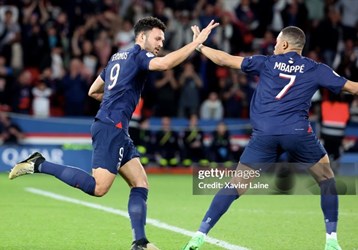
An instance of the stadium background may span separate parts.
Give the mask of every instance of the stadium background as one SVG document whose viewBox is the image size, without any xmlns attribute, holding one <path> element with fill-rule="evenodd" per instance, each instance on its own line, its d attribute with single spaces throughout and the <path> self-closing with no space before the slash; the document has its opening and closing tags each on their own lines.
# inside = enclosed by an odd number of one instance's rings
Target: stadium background
<svg viewBox="0 0 358 250">
<path fill-rule="evenodd" d="M 63 138 L 67 144 L 88 143 L 88 121 L 96 113 L 99 103 L 86 96 L 89 86 L 104 66 L 113 52 L 133 45 L 133 24 L 140 18 L 147 15 L 156 16 L 167 25 L 166 38 L 163 55 L 184 45 L 192 39 L 190 24 L 198 24 L 202 27 L 212 19 L 219 21 L 222 25 L 213 32 L 206 43 L 211 46 L 235 54 L 245 55 L 256 54 L 272 54 L 275 42 L 275 37 L 283 26 L 297 25 L 307 33 L 307 40 L 304 55 L 327 64 L 340 74 L 354 81 L 358 80 L 357 14 L 358 6 L 357 1 L 338 0 L 316 1 L 290 0 L 269 1 L 249 0 L 202 0 L 195 2 L 182 0 L 172 1 L 157 0 L 153 1 L 114 0 L 100 1 L 93 0 L 81 1 L 53 1 L 42 0 L 32 1 L 24 0 L 8 1 L 2 0 L 0 4 L 0 80 L 0 103 L 2 112 L 10 111 L 14 121 L 26 134 L 20 145 L 63 145 Z M 258 80 L 238 72 L 219 67 L 194 52 L 188 61 L 168 73 L 152 73 L 142 95 L 143 101 L 139 111 L 134 114 L 134 121 L 139 122 L 150 119 L 150 131 L 160 130 L 159 118 L 169 116 L 173 121 L 172 128 L 180 133 L 188 126 L 189 118 L 195 115 L 199 118 L 200 129 L 204 130 L 207 146 L 219 121 L 224 121 L 228 127 L 233 149 L 230 160 L 236 161 L 248 138 L 250 128 L 248 120 L 248 114 L 250 99 Z M 358 148 L 357 142 L 358 98 L 341 94 L 339 100 L 349 106 L 350 118 L 347 127 L 341 150 L 345 153 L 342 161 L 353 161 Z M 322 103 L 333 98 L 323 90 L 314 95 L 310 117 L 319 136 L 323 119 Z M 60 117 L 65 118 L 50 121 L 36 118 Z M 53 126 L 57 122 L 69 127 Z M 29 120 L 40 123 L 29 126 Z M 84 125 L 79 131 L 74 128 Z M 341 113 L 335 110 L 327 113 Z"/>
<path fill-rule="evenodd" d="M 101 201 L 86 198 L 76 190 L 69 189 L 51 178 L 30 176 L 15 182 L 7 182 L 6 174 L 13 164 L 35 150 L 43 152 L 50 160 L 80 167 L 90 172 L 91 153 L 89 127 L 99 104 L 86 96 L 90 85 L 107 61 L 112 52 L 133 44 L 132 26 L 142 16 L 153 15 L 164 21 L 168 27 L 163 55 L 191 41 L 190 24 L 198 24 L 201 28 L 212 19 L 220 21 L 221 25 L 208 40 L 206 44 L 237 55 L 272 54 L 276 36 L 282 27 L 296 24 L 308 34 L 304 55 L 327 64 L 343 76 L 358 82 L 358 14 L 358 1 L 338 0 L 203 0 L 196 1 L 178 0 L 104 0 L 63 1 L 55 0 L 0 0 L 0 96 L 1 112 L 7 112 L 12 121 L 20 127 L 25 136 L 15 144 L 4 144 L 0 146 L 0 201 L 2 223 L 0 223 L 0 249 L 111 249 L 115 248 L 126 249 L 131 240 L 127 221 L 108 227 L 115 232 L 121 227 L 120 233 L 104 232 L 121 238 L 111 245 L 104 233 L 95 241 L 91 241 L 91 235 L 77 233 L 83 228 L 74 226 L 72 231 L 67 225 L 71 223 L 72 216 L 78 217 L 78 225 L 86 224 L 83 208 L 29 195 L 28 187 L 43 188 L 48 191 L 97 203 Z M 205 143 L 209 144 L 218 122 L 223 121 L 227 124 L 233 148 L 237 151 L 244 147 L 249 137 L 248 109 L 251 95 L 258 80 L 249 78 L 239 72 L 218 67 L 197 53 L 193 53 L 188 62 L 175 68 L 170 74 L 153 73 L 143 93 L 143 106 L 137 118 L 138 122 L 149 119 L 149 128 L 153 133 L 161 128 L 161 117 L 168 116 L 172 118 L 172 128 L 181 133 L 188 125 L 190 116 L 194 113 L 199 117 L 199 126 L 205 133 Z M 235 244 L 237 248 L 226 245 L 225 249 L 239 249 L 238 245 L 256 249 L 301 249 L 298 239 L 307 238 L 307 231 L 314 230 L 304 246 L 319 250 L 324 242 L 322 230 L 323 226 L 316 196 L 273 197 L 249 196 L 246 206 L 243 201 L 227 214 L 212 236 Z M 183 236 L 149 226 L 150 235 L 165 249 L 178 249 L 196 228 L 202 215 L 210 201 L 211 196 L 192 196 L 191 176 L 187 175 L 161 175 L 151 174 L 149 179 L 153 187 L 148 205 L 153 209 L 149 216 L 191 231 Z M 358 133 L 358 98 L 342 95 L 341 100 L 349 105 L 350 119 L 345 131 L 342 155 L 337 162 L 344 163 L 337 171 L 339 175 L 356 178 L 358 153 L 357 141 Z M 341 238 L 343 249 L 357 249 L 357 196 L 347 196 L 341 198 Z M 100 204 L 125 210 L 127 191 L 122 180 L 117 180 L 113 191 Z M 312 101 L 311 119 L 318 134 L 321 129 L 321 103 L 330 97 L 322 90 Z M 51 94 L 46 94 L 49 105 L 48 113 L 33 106 L 36 97 L 35 88 Z M 216 117 L 200 111 L 202 106 L 212 92 L 217 93 L 217 100 L 211 103 Z M 310 221 L 304 227 L 304 233 L 289 233 L 297 230 L 293 225 L 284 223 L 277 231 L 276 220 L 290 221 L 294 224 L 302 224 L 308 217 Z M 186 173 L 190 173 L 190 167 L 160 167 L 154 161 L 147 170 L 160 169 L 167 173 L 181 168 Z M 198 76 L 201 83 L 194 84 L 192 80 L 182 87 L 179 82 L 189 74 L 192 79 Z M 22 242 L 11 236 L 24 229 L 29 232 Z M 97 227 L 101 222 L 102 214 L 85 211 L 88 216 L 100 218 L 92 224 Z M 67 235 L 69 241 L 65 243 L 57 236 L 43 231 L 51 232 L 56 227 L 59 235 Z M 175 211 L 188 217 L 175 220 L 171 211 Z M 193 109 L 185 106 L 180 96 L 186 97 Z M 257 234 L 257 228 L 266 227 L 268 233 Z M 74 212 L 61 217 L 61 209 Z M 218 249 L 218 245 L 207 244 L 206 249 Z M 171 201 L 173 191 L 177 193 L 176 202 Z M 270 239 L 270 241 L 259 241 L 255 236 Z M 196 93 L 188 98 L 184 90 Z M 36 208 L 31 214 L 27 213 L 27 207 Z M 176 87 L 168 87 L 174 78 Z M 108 224 L 112 224 L 112 217 L 107 215 Z M 7 9 L 12 13 L 6 21 Z M 160 81 L 165 82 L 165 87 L 158 86 Z M 174 246 L 167 242 L 168 238 L 172 239 Z M 237 237 L 236 230 L 244 237 Z"/>
</svg>

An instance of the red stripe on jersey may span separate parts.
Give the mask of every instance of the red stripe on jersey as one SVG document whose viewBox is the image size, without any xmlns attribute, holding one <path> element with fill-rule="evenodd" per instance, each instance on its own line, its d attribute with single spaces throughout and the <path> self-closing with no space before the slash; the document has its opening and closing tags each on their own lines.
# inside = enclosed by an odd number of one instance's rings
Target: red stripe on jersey
<svg viewBox="0 0 358 250">
<path fill-rule="evenodd" d="M 122 122 L 120 122 L 116 124 L 116 127 L 121 129 L 122 127 Z"/>
</svg>

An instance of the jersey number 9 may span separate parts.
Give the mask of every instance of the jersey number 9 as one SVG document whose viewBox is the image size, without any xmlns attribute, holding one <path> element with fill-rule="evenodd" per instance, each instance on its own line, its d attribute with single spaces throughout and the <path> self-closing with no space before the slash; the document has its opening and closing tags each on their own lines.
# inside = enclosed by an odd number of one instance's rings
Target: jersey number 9
<svg viewBox="0 0 358 250">
<path fill-rule="evenodd" d="M 114 65 L 111 69 L 110 74 L 110 78 L 111 84 L 108 85 L 108 90 L 110 90 L 116 85 L 119 75 L 120 70 L 120 66 L 118 63 Z"/>
</svg>

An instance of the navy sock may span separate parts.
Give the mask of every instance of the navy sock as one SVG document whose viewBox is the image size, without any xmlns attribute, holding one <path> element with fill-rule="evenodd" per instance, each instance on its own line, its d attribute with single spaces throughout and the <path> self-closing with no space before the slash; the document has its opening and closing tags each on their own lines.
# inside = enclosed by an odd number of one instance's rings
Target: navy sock
<svg viewBox="0 0 358 250">
<path fill-rule="evenodd" d="M 49 174 L 54 176 L 60 180 L 73 187 L 81 189 L 84 192 L 90 195 L 94 195 L 95 188 L 96 184 L 95 179 L 89 174 L 81 169 L 64 165 L 57 164 L 45 161 L 39 165 L 38 170 L 41 173 Z"/>
<path fill-rule="evenodd" d="M 319 183 L 321 191 L 321 206 L 324 216 L 326 228 L 326 233 L 330 234 L 337 231 L 338 211 L 338 197 L 336 187 L 335 178 L 324 180 Z"/>
<path fill-rule="evenodd" d="M 238 199 L 239 198 L 239 194 L 238 194 L 236 189 L 232 188 L 223 188 L 217 193 L 213 199 L 211 204 L 206 214 L 205 215 L 198 231 L 207 234 L 220 218 L 228 209 L 234 200 Z"/>
<path fill-rule="evenodd" d="M 141 239 L 146 238 L 144 226 L 145 227 L 146 222 L 147 208 L 147 207 L 146 203 L 148 194 L 148 189 L 146 188 L 139 187 L 136 187 L 132 188 L 130 193 L 128 205 L 128 211 L 131 222 L 132 229 L 134 241 L 140 240 Z"/>
</svg>

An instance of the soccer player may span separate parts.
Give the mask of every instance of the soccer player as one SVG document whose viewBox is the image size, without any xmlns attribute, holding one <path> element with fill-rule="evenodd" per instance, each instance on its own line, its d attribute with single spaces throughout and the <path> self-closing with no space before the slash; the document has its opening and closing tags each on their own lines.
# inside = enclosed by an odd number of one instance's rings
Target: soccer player
<svg viewBox="0 0 358 250">
<path fill-rule="evenodd" d="M 325 64 L 318 63 L 301 55 L 305 44 L 305 33 L 297 27 L 291 26 L 283 29 L 278 35 L 273 56 L 258 55 L 245 57 L 233 56 L 221 51 L 202 45 L 198 46 L 197 50 L 214 62 L 219 65 L 241 70 L 248 74 L 260 76 L 260 80 L 251 101 L 250 118 L 253 128 L 252 136 L 241 157 L 237 167 L 237 171 L 251 171 L 259 169 L 262 163 L 274 163 L 277 158 L 278 147 L 284 149 L 293 160 L 306 166 L 319 185 L 321 193 L 321 207 L 323 212 L 326 230 L 326 241 L 325 250 L 337 250 L 341 249 L 338 243 L 337 238 L 338 200 L 334 174 L 330 166 L 326 151 L 317 138 L 310 125 L 308 118 L 308 113 L 312 96 L 318 88 L 323 87 L 337 94 L 342 90 L 354 94 L 358 94 L 358 83 L 346 79 L 340 76 Z M 186 245 L 183 249 L 199 249 L 204 242 L 206 235 L 228 209 L 232 202 L 244 194 L 246 188 L 223 188 L 215 195 L 209 208 L 206 213 L 196 234 Z M 247 178 L 235 177 L 229 181 L 235 184 L 239 183 L 248 185 L 254 177 Z M 200 30 L 195 25 L 192 29 L 195 36 Z"/>
<path fill-rule="evenodd" d="M 36 152 L 23 161 L 15 165 L 9 175 L 10 180 L 25 174 L 42 173 L 52 175 L 71 186 L 78 188 L 90 195 L 101 197 L 107 193 L 118 173 L 122 176 L 131 188 L 128 205 L 128 210 L 134 238 L 131 248 L 132 250 L 145 249 L 157 249 L 154 245 L 149 243 L 145 235 L 146 212 L 146 203 L 148 192 L 148 183 L 145 171 L 139 160 L 139 155 L 128 133 L 128 125 L 141 93 L 148 71 L 163 71 L 174 67 L 185 60 L 195 49 L 199 44 L 203 43 L 211 32 L 218 24 L 211 21 L 193 41 L 185 46 L 162 57 L 156 57 L 163 46 L 165 26 L 159 19 L 152 17 L 145 17 L 137 22 L 134 28 L 135 36 L 135 44 L 132 48 L 113 54 L 105 68 L 95 80 L 89 90 L 89 96 L 101 101 L 100 108 L 91 127 L 93 151 L 92 164 L 93 171 L 92 176 L 77 168 L 48 162 L 40 153 Z"/>
</svg>

